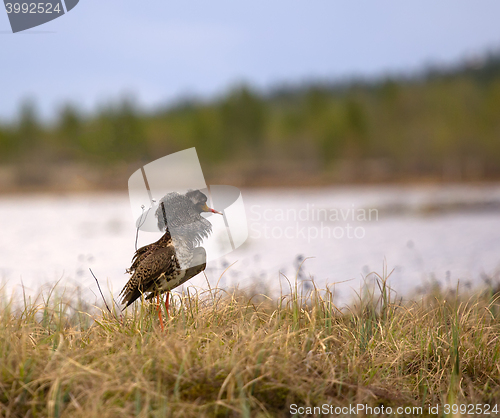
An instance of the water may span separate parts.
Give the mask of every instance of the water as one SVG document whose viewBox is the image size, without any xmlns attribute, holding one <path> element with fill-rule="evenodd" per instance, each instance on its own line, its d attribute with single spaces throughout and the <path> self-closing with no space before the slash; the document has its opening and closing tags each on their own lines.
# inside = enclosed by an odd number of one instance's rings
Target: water
<svg viewBox="0 0 500 418">
<path fill-rule="evenodd" d="M 312 277 L 319 287 L 334 286 L 339 300 L 347 301 L 359 290 L 364 277 L 374 270 L 381 274 L 385 263 L 389 271 L 394 270 L 390 278 L 391 285 L 400 295 L 410 295 L 434 282 L 453 288 L 459 280 L 462 287 L 482 286 L 486 277 L 498 277 L 500 269 L 500 185 L 483 186 L 425 187 L 373 187 L 263 190 L 242 190 L 248 220 L 250 237 L 244 245 L 223 259 L 212 262 L 206 272 L 207 279 L 202 274 L 188 283 L 204 290 L 208 287 L 207 280 L 213 285 L 246 287 L 256 283 L 259 290 L 265 292 L 279 291 L 280 286 L 286 286 L 285 276 L 292 282 L 296 279 L 307 288 Z M 136 235 L 127 194 L 112 193 L 101 195 L 33 195 L 0 197 L 1 228 L 0 243 L 0 275 L 10 290 L 23 285 L 34 292 L 46 283 L 79 286 L 86 297 L 93 298 L 98 289 L 89 271 L 91 267 L 103 286 L 116 295 L 128 279 L 124 272 L 134 253 Z M 155 241 L 159 235 L 141 232 L 138 241 L 139 246 Z M 221 273 L 231 265 L 226 273 L 220 278 Z"/>
</svg>

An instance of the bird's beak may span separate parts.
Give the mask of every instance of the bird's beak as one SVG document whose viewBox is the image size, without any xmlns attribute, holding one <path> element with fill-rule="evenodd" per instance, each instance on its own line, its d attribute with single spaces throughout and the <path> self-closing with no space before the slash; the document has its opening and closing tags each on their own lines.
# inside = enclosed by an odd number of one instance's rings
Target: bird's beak
<svg viewBox="0 0 500 418">
<path fill-rule="evenodd" d="M 218 214 L 223 215 L 221 212 L 217 211 L 216 210 L 209 207 L 208 207 L 206 203 L 205 202 L 204 206 L 201 207 L 203 208 L 201 208 L 203 212 L 210 212 Z"/>
</svg>

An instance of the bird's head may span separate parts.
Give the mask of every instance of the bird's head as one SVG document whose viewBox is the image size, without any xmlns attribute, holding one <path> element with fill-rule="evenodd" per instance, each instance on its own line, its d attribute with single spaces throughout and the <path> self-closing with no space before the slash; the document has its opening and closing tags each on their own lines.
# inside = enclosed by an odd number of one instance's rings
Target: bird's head
<svg viewBox="0 0 500 418">
<path fill-rule="evenodd" d="M 186 193 L 186 197 L 190 199 L 196 209 L 197 213 L 205 212 L 209 212 L 223 215 L 222 213 L 207 206 L 207 196 L 199 190 L 191 190 Z"/>
</svg>

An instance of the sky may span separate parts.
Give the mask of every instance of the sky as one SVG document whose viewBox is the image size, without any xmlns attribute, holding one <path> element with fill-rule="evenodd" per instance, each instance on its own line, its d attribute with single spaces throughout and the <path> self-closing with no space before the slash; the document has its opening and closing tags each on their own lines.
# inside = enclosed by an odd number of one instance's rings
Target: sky
<svg viewBox="0 0 500 418">
<path fill-rule="evenodd" d="M 43 118 L 53 118 L 64 103 L 72 102 L 87 112 L 128 95 L 134 97 L 143 108 L 153 108 L 186 96 L 213 97 L 240 83 L 246 83 L 263 90 L 280 84 L 343 79 L 358 76 L 367 77 L 416 71 L 430 65 L 450 64 L 500 47 L 500 2 L 493 0 L 477 2 L 459 0 L 417 1 L 294 0 L 252 1 L 189 0 L 185 1 L 80 0 L 79 4 L 64 16 L 26 32 L 11 33 L 7 13 L 0 11 L 0 122 L 13 120 L 23 100 L 31 97 L 36 103 Z"/>
</svg>

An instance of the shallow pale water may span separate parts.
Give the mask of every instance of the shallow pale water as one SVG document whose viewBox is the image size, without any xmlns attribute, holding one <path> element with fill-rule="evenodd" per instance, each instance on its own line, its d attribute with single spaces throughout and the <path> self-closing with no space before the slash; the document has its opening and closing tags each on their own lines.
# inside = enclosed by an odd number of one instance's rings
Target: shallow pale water
<svg viewBox="0 0 500 418">
<path fill-rule="evenodd" d="M 345 282 L 334 286 L 340 300 L 349 300 L 359 288 L 364 276 L 373 271 L 381 273 L 385 262 L 389 271 L 395 269 L 390 278 L 391 286 L 400 294 L 410 294 L 436 280 L 446 286 L 454 287 L 459 279 L 462 286 L 484 285 L 484 277 L 499 277 L 500 259 L 500 185 L 482 186 L 424 187 L 378 187 L 260 190 L 243 190 L 242 194 L 247 214 L 250 236 L 246 243 L 228 256 L 212 262 L 206 272 L 208 280 L 214 285 L 226 267 L 235 263 L 221 278 L 219 285 L 247 287 L 257 282 L 262 292 L 279 291 L 285 276 L 292 281 L 297 277 L 301 283 L 312 277 L 319 287 Z M 127 195 L 113 193 L 101 195 L 33 195 L 0 197 L 1 232 L 0 239 L 0 274 L 9 288 L 17 288 L 22 282 L 27 289 L 37 290 L 41 284 L 59 282 L 63 285 L 78 285 L 89 298 L 98 289 L 88 269 L 92 268 L 102 285 L 106 286 L 116 295 L 129 277 L 124 272 L 133 255 L 136 234 Z M 159 235 L 140 232 L 138 246 L 154 241 Z M 208 288 L 205 276 L 201 275 L 188 283 L 204 289 Z"/>
</svg>

